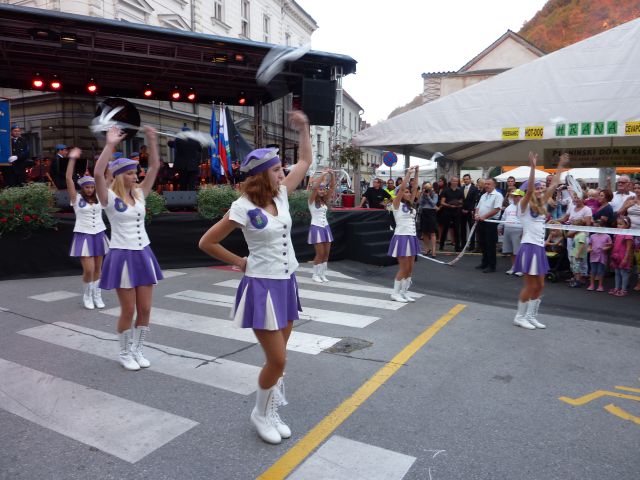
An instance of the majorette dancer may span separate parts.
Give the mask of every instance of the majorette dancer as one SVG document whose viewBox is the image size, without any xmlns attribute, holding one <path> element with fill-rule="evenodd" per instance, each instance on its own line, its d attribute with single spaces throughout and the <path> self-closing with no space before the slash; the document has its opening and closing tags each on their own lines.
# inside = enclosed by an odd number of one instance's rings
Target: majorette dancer
<svg viewBox="0 0 640 480">
<path fill-rule="evenodd" d="M 536 319 L 541 300 L 545 277 L 549 269 L 545 248 L 545 226 L 547 211 L 547 205 L 556 189 L 562 172 L 569 160 L 569 156 L 565 154 L 561 155 L 556 173 L 551 182 L 546 188 L 542 183 L 535 180 L 536 165 L 538 158 L 537 154 L 529 151 L 529 159 L 531 167 L 529 177 L 526 183 L 526 193 L 518 205 L 518 213 L 523 231 L 520 247 L 517 254 L 513 270 L 524 274 L 524 285 L 519 296 L 517 311 L 513 321 L 514 325 L 528 329 L 547 328 L 541 323 Z M 525 189 L 525 183 L 520 188 Z"/>
<path fill-rule="evenodd" d="M 394 281 L 394 290 L 390 297 L 396 301 L 405 303 L 416 301 L 408 294 L 415 257 L 420 251 L 420 244 L 416 232 L 416 211 L 413 206 L 419 190 L 411 191 L 408 183 L 413 171 L 418 179 L 418 166 L 408 168 L 393 202 L 393 213 L 396 225 L 387 254 L 398 259 L 399 269 Z"/>
<path fill-rule="evenodd" d="M 86 175 L 77 180 L 80 191 L 76 191 L 73 178 L 76 163 L 83 152 L 78 148 L 73 148 L 69 154 L 66 175 L 66 183 L 71 206 L 73 207 L 76 218 L 73 239 L 70 251 L 70 256 L 79 257 L 83 272 L 83 302 L 85 309 L 105 308 L 99 286 L 103 257 L 109 251 L 109 240 L 105 232 L 106 228 L 102 217 L 103 207 L 99 202 L 96 193 L 95 181 L 93 177 Z"/>
<path fill-rule="evenodd" d="M 313 273 L 312 280 L 318 283 L 329 282 L 329 279 L 326 277 L 327 265 L 329 258 L 331 245 L 333 238 L 330 226 L 327 217 L 328 207 L 327 203 L 332 197 L 335 186 L 335 177 L 330 169 L 322 173 L 321 177 L 313 181 L 308 205 L 311 215 L 311 223 L 308 235 L 308 244 L 313 244 L 315 249 L 316 254 L 313 261 Z"/>
<path fill-rule="evenodd" d="M 237 292 L 233 311 L 234 321 L 243 328 L 252 328 L 266 356 L 266 362 L 259 375 L 256 402 L 250 418 L 259 435 L 265 442 L 276 444 L 291 436 L 291 430 L 280 418 L 277 411 L 279 405 L 285 405 L 283 377 L 286 360 L 286 347 L 293 325 L 301 310 L 295 273 L 298 264 L 292 244 L 291 233 L 292 220 L 289 210 L 288 193 L 293 192 L 304 178 L 311 163 L 312 156 L 308 118 L 301 112 L 291 112 L 290 121 L 299 132 L 299 160 L 286 178 L 276 149 L 268 148 L 257 149 L 248 154 L 240 168 L 248 176 L 241 186 L 242 196 L 233 202 L 227 214 L 208 231 L 204 234 L 199 243 L 199 247 L 214 258 L 240 268 L 244 273 Z M 220 242 L 236 228 L 241 228 L 249 249 L 249 257 L 241 258 L 221 246 Z"/>
<path fill-rule="evenodd" d="M 121 310 L 117 325 L 120 346 L 119 361 L 126 370 L 134 370 L 149 367 L 151 363 L 143 356 L 143 344 L 148 333 L 152 300 L 153 285 L 163 278 L 162 272 L 150 247 L 150 242 L 145 229 L 145 199 L 151 190 L 156 178 L 160 164 L 157 146 L 157 136 L 154 129 L 147 126 L 145 130 L 146 140 L 149 147 L 149 168 L 144 180 L 138 185 L 137 174 L 138 162 L 124 157 L 119 158 L 109 163 L 115 148 L 125 137 L 125 133 L 115 126 L 106 132 L 106 144 L 95 166 L 94 173 L 98 197 L 105 210 L 111 226 L 111 237 L 110 250 L 104 261 L 100 287 L 104 289 L 115 289 L 120 303 Z M 114 180 L 107 186 L 105 175 L 107 165 Z M 133 321 L 134 313 L 137 313 L 134 327 Z"/>
</svg>

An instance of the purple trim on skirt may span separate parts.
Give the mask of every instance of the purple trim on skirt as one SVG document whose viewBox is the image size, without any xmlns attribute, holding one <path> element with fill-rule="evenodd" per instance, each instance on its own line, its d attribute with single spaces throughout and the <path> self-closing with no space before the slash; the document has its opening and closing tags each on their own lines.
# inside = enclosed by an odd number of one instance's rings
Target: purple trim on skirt
<svg viewBox="0 0 640 480">
<path fill-rule="evenodd" d="M 418 254 L 420 250 L 420 245 L 417 236 L 413 235 L 394 235 L 391 240 L 388 251 L 388 256 L 397 257 L 414 256 Z"/>
<path fill-rule="evenodd" d="M 325 227 L 311 225 L 309 230 L 308 237 L 308 244 L 312 244 L 330 242 L 334 241 L 331 230 L 329 224 Z"/>
<path fill-rule="evenodd" d="M 238 327 L 272 331 L 282 329 L 287 326 L 289 321 L 299 320 L 298 312 L 302 310 L 298 294 L 298 287 L 296 277 L 293 273 L 289 279 L 273 279 L 250 277 L 244 276 L 239 285 L 232 314 L 235 323 Z"/>
<path fill-rule="evenodd" d="M 104 231 L 94 234 L 90 234 L 78 232 L 74 232 L 72 243 L 69 256 L 73 257 L 93 257 L 106 255 L 109 250 L 109 240 Z"/>
<path fill-rule="evenodd" d="M 549 265 L 545 247 L 528 243 L 521 243 L 515 260 L 514 271 L 532 275 L 546 275 L 549 270 Z"/>
<path fill-rule="evenodd" d="M 141 250 L 111 249 L 105 258 L 103 263 L 100 284 L 100 289 L 129 288 L 157 284 L 159 280 L 163 280 L 163 275 L 156 258 L 148 244 Z"/>
</svg>

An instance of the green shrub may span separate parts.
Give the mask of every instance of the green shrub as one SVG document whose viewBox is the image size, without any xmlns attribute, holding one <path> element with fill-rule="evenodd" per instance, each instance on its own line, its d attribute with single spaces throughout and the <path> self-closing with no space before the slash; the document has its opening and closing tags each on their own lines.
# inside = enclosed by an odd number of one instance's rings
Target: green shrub
<svg viewBox="0 0 640 480">
<path fill-rule="evenodd" d="M 206 219 L 211 220 L 217 220 L 223 217 L 226 212 L 230 207 L 232 202 L 236 200 L 239 196 L 239 192 L 232 187 L 227 185 L 215 185 L 211 186 L 207 186 L 198 190 L 197 197 L 197 209 L 199 214 Z"/>
<path fill-rule="evenodd" d="M 165 198 L 161 195 L 154 191 L 151 191 L 145 200 L 146 204 L 146 211 L 145 222 L 146 224 L 150 223 L 153 217 L 160 214 L 169 211 L 166 207 L 166 202 Z"/>
<path fill-rule="evenodd" d="M 293 222 L 309 222 L 311 217 L 308 205 L 309 196 L 310 192 L 306 190 L 297 190 L 289 195 L 289 202 L 290 212 Z"/>
<path fill-rule="evenodd" d="M 34 183 L 19 187 L 11 187 L 0 190 L 0 236 L 13 232 L 27 234 L 35 230 L 52 228 L 59 222 L 53 215 L 56 210 L 53 194 L 47 185 L 39 183 Z"/>
</svg>

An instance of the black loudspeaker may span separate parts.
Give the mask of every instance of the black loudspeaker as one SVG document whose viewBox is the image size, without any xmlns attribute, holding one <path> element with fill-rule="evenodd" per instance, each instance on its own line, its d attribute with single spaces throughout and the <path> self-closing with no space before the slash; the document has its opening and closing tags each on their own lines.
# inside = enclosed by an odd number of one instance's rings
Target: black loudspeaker
<svg viewBox="0 0 640 480">
<path fill-rule="evenodd" d="M 311 125 L 333 126 L 335 118 L 336 81 L 324 80 L 320 80 L 304 78 L 302 85 L 301 108 L 307 116 Z"/>
</svg>

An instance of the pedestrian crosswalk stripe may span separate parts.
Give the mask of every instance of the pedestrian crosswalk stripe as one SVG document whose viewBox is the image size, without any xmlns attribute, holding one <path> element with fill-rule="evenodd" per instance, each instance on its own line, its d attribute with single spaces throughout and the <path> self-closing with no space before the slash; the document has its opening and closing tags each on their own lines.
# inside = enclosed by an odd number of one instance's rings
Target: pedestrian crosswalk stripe
<svg viewBox="0 0 640 480">
<path fill-rule="evenodd" d="M 0 408 L 34 423 L 131 463 L 135 463 L 165 444 L 197 425 L 195 421 L 153 408 L 38 371 L 0 358 L 0 376 L 2 384 L 0 391 Z"/>
<path fill-rule="evenodd" d="M 323 291 L 325 292 L 303 289 L 299 289 L 298 292 L 300 298 L 352 305 L 363 306 L 374 308 L 380 308 L 390 310 L 397 310 L 407 304 L 389 300 L 385 300 L 367 297 L 361 297 L 350 295 L 344 295 Z M 240 282 L 238 279 L 232 279 L 216 283 L 213 285 L 224 287 L 237 288 Z"/>
<path fill-rule="evenodd" d="M 252 330 L 237 327 L 231 320 L 227 320 L 153 307 L 151 314 L 151 323 L 168 327 L 235 340 L 252 343 L 258 343 Z M 332 346 L 341 339 L 301 332 L 293 330 L 287 345 L 288 350 L 315 355 Z M 120 312 L 119 307 L 101 312 L 114 316 L 119 316 Z"/>
<path fill-rule="evenodd" d="M 287 480 L 314 480 L 318 479 L 349 480 L 357 478 L 372 480 L 402 480 L 417 458 L 375 446 L 334 435 L 298 468 L 293 474 L 289 476 Z"/>
<path fill-rule="evenodd" d="M 76 293 L 65 291 L 54 291 L 46 293 L 32 296 L 29 297 L 29 298 L 40 301 L 46 302 L 50 302 L 62 300 L 75 297 L 80 296 L 80 293 Z"/>
<path fill-rule="evenodd" d="M 321 284 L 312 280 L 311 278 L 298 276 L 296 278 L 298 283 L 318 286 L 322 285 L 326 287 L 368 292 L 384 294 L 388 294 L 389 295 L 393 293 L 393 289 L 369 284 L 330 281 L 329 283 Z M 409 295 L 414 298 L 420 298 L 425 295 L 409 291 Z"/>
<path fill-rule="evenodd" d="M 363 328 L 380 319 L 378 317 L 313 308 L 303 305 L 303 312 L 300 312 L 300 319 L 305 320 L 310 320 L 356 328 Z M 168 298 L 177 299 L 191 302 L 232 308 L 235 297 L 230 295 L 224 295 L 202 291 L 190 290 L 186 290 L 165 296 Z"/>
<path fill-rule="evenodd" d="M 186 275 L 186 272 L 175 271 L 171 270 L 163 270 L 162 272 L 165 279 L 174 277 Z"/>
<path fill-rule="evenodd" d="M 153 371 L 248 396 L 256 390 L 256 380 L 261 368 L 224 359 L 215 359 L 210 356 L 148 342 L 145 349 L 145 355 L 151 363 Z M 118 359 L 118 350 L 117 335 L 63 322 L 56 323 L 23 330 L 17 333 L 42 341 L 115 361 Z"/>
<path fill-rule="evenodd" d="M 325 273 L 328 277 L 332 277 L 345 279 L 354 280 L 354 278 L 336 271 L 331 270 L 327 270 Z M 312 268 L 300 266 L 296 269 L 296 272 L 314 273 L 313 272 L 313 268 Z"/>
</svg>

